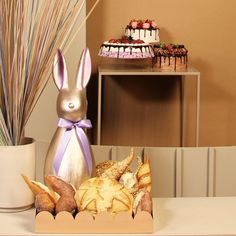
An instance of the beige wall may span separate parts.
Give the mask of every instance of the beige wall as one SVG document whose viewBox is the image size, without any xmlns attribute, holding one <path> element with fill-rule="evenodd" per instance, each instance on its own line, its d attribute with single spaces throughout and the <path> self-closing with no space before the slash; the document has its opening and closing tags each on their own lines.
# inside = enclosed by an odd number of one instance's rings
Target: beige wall
<svg viewBox="0 0 236 236">
<path fill-rule="evenodd" d="M 184 43 L 189 50 L 189 63 L 201 71 L 201 95 L 200 146 L 221 145 L 235 145 L 236 141 L 236 72 L 235 68 L 236 62 L 236 34 L 235 30 L 236 18 L 235 10 L 236 6 L 236 0 L 171 0 L 167 1 L 155 0 L 102 0 L 95 12 L 87 23 L 87 43 L 92 52 L 95 73 L 98 64 L 102 62 L 97 55 L 101 42 L 112 37 L 120 37 L 125 26 L 133 18 L 146 18 L 155 19 L 161 29 L 160 36 L 163 42 Z M 127 105 L 120 102 L 117 98 L 112 107 L 117 106 L 119 110 L 114 112 L 107 101 L 104 105 L 103 142 L 117 144 L 168 146 L 179 144 L 179 117 L 178 106 L 179 84 L 169 81 L 157 81 L 147 87 L 150 91 L 144 90 L 145 100 L 132 96 L 138 91 L 142 94 L 139 87 L 148 81 L 137 83 L 130 80 L 120 82 L 121 79 L 109 80 L 105 85 L 105 100 L 121 95 L 130 101 Z M 143 118 L 147 120 L 149 115 L 152 122 L 156 121 L 154 129 L 141 127 L 142 133 L 137 131 L 137 126 L 125 126 L 124 130 L 118 125 L 119 130 L 109 124 L 112 120 L 117 124 L 124 124 L 125 120 L 122 114 L 122 106 L 127 113 L 129 107 L 134 107 L 139 117 L 143 107 L 148 113 Z M 193 133 L 194 91 L 194 81 L 190 80 L 186 85 L 188 91 L 187 114 L 188 122 L 187 145 L 194 145 Z M 89 115 L 96 121 L 96 75 L 89 90 L 90 111 Z M 157 103 L 151 100 L 146 94 L 152 93 Z M 146 137 L 139 144 L 140 136 Z M 94 1 L 88 1 L 89 5 Z M 152 87 L 156 85 L 156 91 Z M 154 96 L 157 92 L 158 96 Z"/>
<path fill-rule="evenodd" d="M 27 125 L 26 130 L 26 136 L 34 137 L 37 141 L 49 143 L 51 138 L 55 131 L 57 126 L 58 118 L 56 112 L 56 100 L 58 93 L 58 91 L 53 81 L 53 77 L 50 77 L 49 81 L 33 112 L 31 117 Z M 81 53 L 83 49 L 86 45 L 86 27 L 85 25 L 76 36 L 64 56 L 65 56 L 69 76 L 70 84 L 74 82 L 78 64 L 80 59 Z M 75 26 L 74 30 L 76 30 L 85 16 L 86 12 L 86 5 L 80 15 Z"/>
</svg>

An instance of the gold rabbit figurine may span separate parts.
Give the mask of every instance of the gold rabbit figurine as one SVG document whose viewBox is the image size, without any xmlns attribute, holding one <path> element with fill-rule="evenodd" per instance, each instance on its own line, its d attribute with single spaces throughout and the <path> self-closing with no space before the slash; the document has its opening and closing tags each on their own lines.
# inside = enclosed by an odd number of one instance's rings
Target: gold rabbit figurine
<svg viewBox="0 0 236 236">
<path fill-rule="evenodd" d="M 84 49 L 81 59 L 76 80 L 76 86 L 71 88 L 68 84 L 68 75 L 65 60 L 60 50 L 58 50 L 55 56 L 53 66 L 53 78 L 56 85 L 59 90 L 59 93 L 57 99 L 57 113 L 60 118 L 57 129 L 52 139 L 47 153 L 44 170 L 45 175 L 56 175 L 78 188 L 83 181 L 93 176 L 94 172 L 94 161 L 89 142 L 83 128 L 91 128 L 91 124 L 89 120 L 86 120 L 87 106 L 86 89 L 85 89 L 89 81 L 91 74 L 91 60 L 88 48 Z"/>
</svg>

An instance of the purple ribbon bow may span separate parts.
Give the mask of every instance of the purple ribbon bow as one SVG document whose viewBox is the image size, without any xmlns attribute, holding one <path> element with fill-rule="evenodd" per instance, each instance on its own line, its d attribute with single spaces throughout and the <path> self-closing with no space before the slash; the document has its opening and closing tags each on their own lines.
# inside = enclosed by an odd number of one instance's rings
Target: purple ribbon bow
<svg viewBox="0 0 236 236">
<path fill-rule="evenodd" d="M 91 154 L 90 147 L 87 137 L 83 129 L 84 128 L 91 128 L 92 126 L 90 120 L 81 120 L 77 122 L 73 122 L 65 119 L 60 118 L 58 123 L 58 127 L 66 128 L 66 129 L 59 147 L 58 148 L 54 162 L 54 167 L 56 174 L 58 174 L 61 163 L 67 146 L 71 137 L 71 134 L 74 127 L 76 130 L 77 137 L 79 142 L 86 161 L 89 173 L 90 177 L 91 176 L 93 163 Z"/>
</svg>

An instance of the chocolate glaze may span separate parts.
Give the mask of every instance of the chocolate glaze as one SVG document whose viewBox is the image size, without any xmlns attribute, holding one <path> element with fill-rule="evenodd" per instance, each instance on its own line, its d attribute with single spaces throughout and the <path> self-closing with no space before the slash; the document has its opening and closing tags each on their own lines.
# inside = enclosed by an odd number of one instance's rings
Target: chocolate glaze
<svg viewBox="0 0 236 236">
<path fill-rule="evenodd" d="M 101 46 L 101 52 L 103 47 L 108 48 L 108 51 L 110 51 L 112 46 L 113 47 L 114 47 L 118 49 L 117 58 L 119 58 L 120 54 L 120 49 L 123 48 L 124 48 L 125 51 L 126 48 L 130 48 L 130 54 L 131 56 L 133 52 L 133 48 L 138 49 L 139 49 L 142 54 L 143 58 L 144 56 L 144 52 L 149 52 L 150 56 L 152 52 L 151 49 L 150 45 L 140 45 L 136 44 L 135 46 L 131 45 L 123 45 L 119 44 L 109 45 L 105 43 L 104 42 Z"/>
<path fill-rule="evenodd" d="M 162 59 L 163 58 L 164 63 L 166 62 L 166 58 L 168 58 L 168 64 L 170 67 L 170 62 L 171 58 L 174 58 L 174 70 L 176 70 L 177 61 L 178 59 L 181 64 L 185 64 L 187 69 L 188 56 L 187 58 L 187 56 L 188 50 L 183 46 L 185 45 L 175 45 L 171 44 L 167 46 L 164 44 L 160 44 L 162 43 L 153 46 L 153 48 L 157 63 L 159 58 L 160 63 L 160 67 L 161 67 Z"/>
<path fill-rule="evenodd" d="M 112 45 L 102 44 L 101 47 L 103 47 L 108 48 L 106 47 L 110 48 L 108 49 L 110 52 L 111 47 L 115 47 L 121 49 L 119 48 L 123 48 L 122 47 L 126 49 L 127 48 L 131 48 L 131 49 L 135 47 L 136 48 L 140 49 L 141 50 L 143 48 L 148 48 L 149 50 L 149 52 L 151 52 L 149 47 L 151 46 L 147 45 L 139 45 L 141 46 L 137 45 L 133 46 L 125 45 L 118 44 L 116 45 Z"/>
</svg>

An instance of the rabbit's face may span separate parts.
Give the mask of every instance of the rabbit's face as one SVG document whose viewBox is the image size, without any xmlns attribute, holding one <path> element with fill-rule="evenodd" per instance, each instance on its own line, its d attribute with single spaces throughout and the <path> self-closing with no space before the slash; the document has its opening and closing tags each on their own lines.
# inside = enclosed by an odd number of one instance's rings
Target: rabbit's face
<svg viewBox="0 0 236 236">
<path fill-rule="evenodd" d="M 88 49 L 85 49 L 83 52 L 77 75 L 76 84 L 73 88 L 69 88 L 68 83 L 68 75 L 65 60 L 59 49 L 54 59 L 53 68 L 53 75 L 54 81 L 56 85 L 59 90 L 59 94 L 57 100 L 57 112 L 59 117 L 75 122 L 79 121 L 85 118 L 87 110 L 87 106 L 86 89 L 85 89 L 89 81 L 91 73 L 91 62 L 90 55 Z"/>
<path fill-rule="evenodd" d="M 73 89 L 61 89 L 57 99 L 57 112 L 59 117 L 62 118 L 75 122 L 79 121 L 85 118 L 87 111 L 87 103 L 86 94 L 85 90 Z"/>
</svg>

